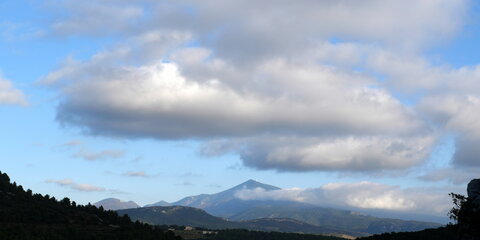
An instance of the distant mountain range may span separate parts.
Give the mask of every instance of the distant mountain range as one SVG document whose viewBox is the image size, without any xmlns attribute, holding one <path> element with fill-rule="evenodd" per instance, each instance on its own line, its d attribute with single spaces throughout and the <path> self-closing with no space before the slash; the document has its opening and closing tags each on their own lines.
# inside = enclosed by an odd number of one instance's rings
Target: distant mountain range
<svg viewBox="0 0 480 240">
<path fill-rule="evenodd" d="M 367 233 L 355 232 L 332 227 L 317 226 L 293 219 L 285 218 L 266 218 L 244 221 L 231 221 L 218 217 L 212 216 L 203 210 L 196 208 L 181 206 L 173 206 L 161 207 L 157 206 L 155 207 L 146 207 L 142 208 L 118 210 L 117 213 L 120 215 L 127 215 L 133 220 L 137 220 L 151 224 L 160 225 L 175 225 L 201 227 L 212 229 L 245 229 L 263 231 L 296 232 L 335 235 L 342 236 L 346 235 L 353 236 L 364 236 L 369 234 Z"/>
<path fill-rule="evenodd" d="M 389 232 L 414 231 L 424 230 L 423 229 L 440 227 L 441 224 L 427 222 L 399 220 L 399 219 L 380 218 L 367 215 L 358 212 L 317 207 L 303 208 L 293 208 L 288 206 L 284 207 L 274 206 L 259 206 L 247 210 L 231 217 L 229 219 L 238 221 L 256 219 L 265 217 L 276 218 L 289 218 L 293 219 L 317 226 L 332 227 L 344 230 L 374 234 Z"/>
<path fill-rule="evenodd" d="M 314 207 L 314 205 L 299 202 L 275 200 L 242 200 L 236 196 L 237 192 L 241 190 L 247 190 L 262 189 L 266 191 L 280 190 L 281 188 L 258 182 L 254 180 L 249 180 L 230 189 L 214 194 L 204 194 L 186 197 L 178 201 L 172 203 L 168 203 L 164 201 L 145 206 L 187 206 L 202 209 L 213 215 L 225 218 L 229 218 L 239 213 L 258 206 L 275 206 L 284 207 L 301 208 Z M 265 218 L 269 216 L 261 216 Z"/>
<path fill-rule="evenodd" d="M 108 198 L 97 202 L 93 204 L 94 206 L 98 207 L 102 206 L 105 210 L 116 210 L 123 209 L 136 208 L 140 207 L 138 204 L 132 201 L 129 201 L 125 202 L 115 198 Z"/>
<path fill-rule="evenodd" d="M 379 218 L 355 211 L 341 210 L 330 208 L 326 208 L 304 203 L 292 201 L 266 200 L 243 200 L 237 197 L 238 191 L 260 189 L 267 191 L 279 190 L 280 188 L 251 180 L 250 180 L 227 190 L 214 194 L 203 194 L 184 198 L 176 202 L 170 203 L 163 201 L 148 205 L 142 208 L 119 210 L 119 214 L 127 214 L 133 219 L 155 224 L 166 224 L 187 225 L 217 229 L 226 228 L 244 228 L 254 230 L 314 233 L 327 233 L 344 234 L 356 236 L 389 232 L 414 231 L 443 226 L 441 224 L 429 222 L 411 221 L 387 218 Z"/>
<path fill-rule="evenodd" d="M 162 201 L 157 202 L 152 204 L 148 204 L 143 207 L 146 207 L 161 206 L 172 206 L 172 204 L 162 200 Z"/>
</svg>

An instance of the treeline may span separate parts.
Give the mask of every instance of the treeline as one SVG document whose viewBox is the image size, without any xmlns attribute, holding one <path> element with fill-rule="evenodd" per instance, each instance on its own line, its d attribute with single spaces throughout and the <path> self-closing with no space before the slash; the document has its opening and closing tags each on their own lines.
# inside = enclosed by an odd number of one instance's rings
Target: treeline
<svg viewBox="0 0 480 240">
<path fill-rule="evenodd" d="M 169 231 L 164 231 L 157 227 L 138 222 L 132 222 L 128 216 L 119 217 L 115 211 L 106 211 L 102 207 L 98 208 L 92 205 L 79 205 L 67 198 L 58 200 L 48 195 L 33 194 L 31 190 L 24 190 L 22 186 L 15 183 L 11 183 L 7 174 L 0 172 L 0 239 L 19 240 L 27 239 L 40 240 L 46 239 L 50 240 L 63 239 L 81 240 L 86 239 L 91 240 L 110 239 L 167 240 L 177 240 L 182 239 Z"/>
<path fill-rule="evenodd" d="M 343 238 L 338 238 L 340 237 L 307 234 L 291 233 L 271 232 L 254 231 L 239 229 L 229 229 L 227 230 L 220 230 L 215 232 L 219 232 L 211 236 L 206 239 L 213 240 L 346 240 Z"/>
<path fill-rule="evenodd" d="M 357 240 L 452 240 L 459 239 L 458 234 L 457 227 L 453 225 L 447 225 L 449 226 L 433 229 L 428 229 L 420 231 L 414 232 L 407 232 L 387 233 L 360 238 Z"/>
</svg>

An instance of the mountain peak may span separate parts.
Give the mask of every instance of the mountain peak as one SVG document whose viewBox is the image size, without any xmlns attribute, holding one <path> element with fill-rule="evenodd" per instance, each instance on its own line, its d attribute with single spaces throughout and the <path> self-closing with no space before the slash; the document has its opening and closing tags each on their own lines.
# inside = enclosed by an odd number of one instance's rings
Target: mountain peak
<svg viewBox="0 0 480 240">
<path fill-rule="evenodd" d="M 261 188 L 267 191 L 276 190 L 280 190 L 280 188 L 270 185 L 262 183 L 252 179 L 250 179 L 245 182 L 234 187 L 226 191 L 232 190 L 236 190 L 235 191 L 243 189 L 252 189 Z"/>
<path fill-rule="evenodd" d="M 115 198 L 108 198 L 104 199 L 93 204 L 98 207 L 102 206 L 104 209 L 109 210 L 115 210 L 132 208 L 136 208 L 140 207 L 139 205 L 132 201 L 123 201 L 119 199 Z"/>
<path fill-rule="evenodd" d="M 252 179 L 250 179 L 245 182 L 243 183 L 246 184 L 257 184 L 261 183 L 257 181 Z"/>
</svg>

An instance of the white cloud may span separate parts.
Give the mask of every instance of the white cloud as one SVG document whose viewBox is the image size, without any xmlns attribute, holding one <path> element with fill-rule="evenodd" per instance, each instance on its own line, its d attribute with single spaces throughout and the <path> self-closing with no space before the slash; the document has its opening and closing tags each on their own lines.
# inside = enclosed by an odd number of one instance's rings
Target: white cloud
<svg viewBox="0 0 480 240">
<path fill-rule="evenodd" d="M 93 70 L 89 67 L 79 67 L 80 76 L 67 74 L 62 78 L 72 78 L 76 81 L 64 88 L 64 100 L 60 106 L 57 118 L 60 122 L 84 127 L 92 134 L 133 137 L 154 137 L 160 139 L 198 138 L 205 139 L 216 137 L 248 139 L 252 141 L 237 145 L 244 161 L 249 165 L 260 168 L 268 168 L 304 170 L 365 170 L 373 166 L 372 170 L 406 168 L 418 163 L 427 155 L 434 138 L 424 124 L 407 108 L 382 89 L 365 87 L 373 80 L 360 75 L 350 74 L 319 66 L 299 66 L 293 69 L 286 61 L 278 60 L 260 65 L 257 75 L 262 75 L 273 89 L 267 89 L 256 84 L 254 75 L 251 84 L 244 87 L 245 91 L 240 91 L 227 79 L 213 79 L 203 82 L 193 81 L 182 76 L 176 64 L 164 63 L 135 68 L 129 67 L 118 68 L 112 73 L 116 76 L 98 74 L 93 76 L 96 80 L 81 78 L 85 73 Z M 87 154 L 83 152 L 75 156 L 91 159 L 98 158 L 97 154 Z M 261 136 L 266 135 L 272 140 L 265 144 Z M 84 98 L 86 91 L 90 94 L 90 98 Z M 240 151 L 245 145 L 248 151 Z"/>
<path fill-rule="evenodd" d="M 52 30 L 57 34 L 65 36 L 87 33 L 98 35 L 105 35 L 127 30 L 133 28 L 136 23 L 138 23 L 137 19 L 142 17 L 144 13 L 144 9 L 142 7 L 131 4 L 106 4 L 102 2 L 89 0 L 80 2 L 72 1 L 60 1 L 52 0 L 47 3 L 46 6 L 50 6 L 53 12 L 59 11 L 58 13 L 58 18 L 53 21 Z M 65 11 L 69 13 L 66 17 L 62 11 Z"/>
<path fill-rule="evenodd" d="M 177 138 L 248 135 L 264 131 L 307 132 L 313 134 L 328 134 L 337 132 L 375 134 L 381 133 L 408 134 L 419 130 L 423 126 L 410 112 L 384 90 L 362 87 L 360 83 L 369 81 L 357 76 L 350 76 L 319 67 L 280 70 L 289 66 L 284 63 L 273 62 L 264 67 L 274 68 L 260 73 L 272 79 L 265 79 L 275 85 L 279 92 L 272 96 L 262 92 L 240 92 L 224 84 L 225 80 L 212 79 L 203 83 L 188 80 L 181 76 L 175 64 L 158 64 L 136 68 L 120 68 L 106 76 L 98 75 L 92 76 L 97 80 L 87 79 L 80 79 L 74 84 L 65 89 L 65 101 L 60 105 L 58 119 L 63 122 L 85 125 L 93 131 L 117 131 L 123 134 L 151 135 L 160 138 Z M 91 92 L 91 97 L 85 98 L 84 92 Z M 295 84 L 287 80 L 296 77 Z M 118 116 L 118 120 L 112 119 L 113 115 Z M 160 121 L 169 125 L 158 125 Z M 173 127 L 169 124 L 178 125 Z"/>
<path fill-rule="evenodd" d="M 381 41 L 397 45 L 416 46 L 438 41 L 454 34 L 463 23 L 463 19 L 469 6 L 469 1 L 427 0 L 392 1 L 372 0 L 358 2 L 345 0 L 332 2 L 326 1 L 310 1 L 304 0 L 292 2 L 288 1 L 247 1 L 233 0 L 223 4 L 210 0 L 198 2 L 189 0 L 175 1 L 147 1 L 100 2 L 96 1 L 53 1 L 52 7 L 71 13 L 68 15 L 60 14 L 53 26 L 55 31 L 64 34 L 91 34 L 95 35 L 116 34 L 132 34 L 150 29 L 181 29 L 193 32 L 203 41 L 208 41 L 214 33 L 222 32 L 215 38 L 220 54 L 239 57 L 260 54 L 273 53 L 284 50 L 292 50 L 302 43 L 307 44 L 316 38 L 329 38 L 333 35 L 341 38 L 360 39 L 366 41 Z M 241 48 L 231 48 L 240 44 Z M 189 12 L 184 9 L 193 9 Z"/>
<path fill-rule="evenodd" d="M 326 170 L 335 171 L 368 171 L 404 169 L 420 164 L 426 159 L 438 135 L 446 129 L 465 132 L 460 127 L 478 130 L 474 104 L 463 115 L 461 110 L 439 109 L 429 107 L 429 98 L 446 96 L 438 89 L 478 89 L 470 78 L 475 70 L 433 66 L 419 55 L 422 50 L 454 35 L 463 26 L 470 1 L 382 1 L 378 0 L 356 1 L 269 1 L 255 2 L 255 8 L 251 8 L 252 1 L 229 1 L 227 5 L 214 1 L 123 1 L 113 6 L 108 2 L 82 2 L 68 1 L 58 6 L 72 14 L 57 18 L 51 29 L 62 35 L 121 36 L 124 40 L 96 54 L 88 61 L 66 60 L 63 66 L 47 75 L 41 82 L 50 84 L 62 94 L 56 119 L 63 124 L 78 126 L 90 134 L 131 138 L 192 139 L 207 141 L 201 153 L 212 155 L 231 152 L 238 153 L 246 165 L 257 168 L 287 171 Z M 393 95 L 399 91 L 422 92 L 421 107 L 409 107 Z M 459 77 L 461 83 L 452 88 L 451 80 Z M 437 114 L 448 124 L 438 122 Z M 478 98 L 477 92 L 472 92 L 472 99 Z M 377 75 L 385 75 L 385 81 Z"/>
<path fill-rule="evenodd" d="M 17 89 L 13 86 L 12 82 L 6 79 L 4 79 L 0 74 L 0 105 L 19 105 L 24 106 L 28 105 L 28 103 L 23 92 Z"/>
<path fill-rule="evenodd" d="M 60 186 L 64 187 L 68 187 L 74 190 L 85 192 L 103 192 L 107 190 L 105 188 L 92 185 L 88 184 L 83 184 L 77 183 L 70 179 L 56 180 L 51 179 L 47 179 L 46 182 L 49 183 L 54 183 Z"/>
<path fill-rule="evenodd" d="M 432 214 L 440 216 L 445 216 L 451 206 L 447 191 L 445 189 L 407 188 L 404 189 L 394 186 L 364 181 L 355 183 L 332 183 L 326 184 L 318 188 L 313 188 L 305 189 L 297 188 L 268 191 L 259 188 L 251 190 L 241 190 L 236 193 L 236 197 L 245 200 L 283 200 L 303 202 L 326 207 L 325 206 L 355 209 L 386 210 L 412 213 L 421 214 Z"/>
<path fill-rule="evenodd" d="M 285 171 L 292 170 L 303 171 L 322 170 L 365 171 L 363 172 L 384 170 L 403 169 L 419 164 L 427 157 L 434 142 L 434 138 L 430 136 L 425 137 L 405 138 L 367 137 L 321 138 L 302 139 L 292 138 L 276 139 L 267 137 L 262 139 L 255 140 L 251 140 L 239 149 L 240 155 L 246 165 L 262 169 L 276 169 Z"/>
</svg>

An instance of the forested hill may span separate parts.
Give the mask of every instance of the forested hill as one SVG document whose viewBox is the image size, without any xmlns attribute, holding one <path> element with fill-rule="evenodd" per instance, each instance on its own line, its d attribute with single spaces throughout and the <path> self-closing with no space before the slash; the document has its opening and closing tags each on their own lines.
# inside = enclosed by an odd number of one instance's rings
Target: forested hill
<svg viewBox="0 0 480 240">
<path fill-rule="evenodd" d="M 7 174 L 0 172 L 0 239 L 23 240 L 23 239 L 34 240 L 38 239 L 61 240 L 65 239 L 74 240 L 80 240 L 87 239 L 91 240 L 102 239 L 129 239 L 148 240 L 152 239 L 165 240 L 177 240 L 182 238 L 174 236 L 172 232 L 164 232 L 160 229 L 149 225 L 138 222 L 132 222 L 128 216 L 119 217 L 115 211 L 105 211 L 102 207 L 98 208 L 89 204 L 85 206 L 77 204 L 67 198 L 65 198 L 59 201 L 49 195 L 33 194 L 31 190 L 24 190 L 22 186 L 16 184 L 15 182 L 11 183 Z"/>
</svg>

